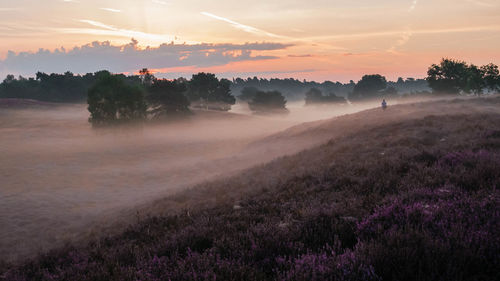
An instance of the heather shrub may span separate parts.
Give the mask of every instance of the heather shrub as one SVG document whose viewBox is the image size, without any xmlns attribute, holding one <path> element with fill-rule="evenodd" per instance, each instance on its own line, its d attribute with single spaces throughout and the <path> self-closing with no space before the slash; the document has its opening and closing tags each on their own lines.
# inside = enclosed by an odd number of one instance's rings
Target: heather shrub
<svg viewBox="0 0 500 281">
<path fill-rule="evenodd" d="M 278 280 L 295 280 L 299 281 L 314 280 L 378 280 L 382 280 L 375 274 L 373 266 L 364 264 L 358 260 L 352 251 L 348 251 L 340 255 L 336 255 L 335 252 L 326 249 L 318 254 L 305 254 L 287 262 L 291 263 L 290 268 L 279 275 Z"/>
<path fill-rule="evenodd" d="M 446 173 L 447 175 L 448 182 L 468 191 L 474 191 L 482 189 L 491 190 L 496 190 L 500 186 L 498 179 L 500 176 L 500 154 L 484 150 L 480 150 L 475 152 L 468 150 L 470 151 L 456 152 L 451 152 L 442 157 L 437 163 L 436 168 L 439 173 Z"/>
<path fill-rule="evenodd" d="M 357 249 L 359 256 L 364 257 L 364 261 L 373 265 L 377 274 L 386 280 L 481 280 L 487 276 L 493 276 L 500 265 L 498 254 L 500 250 L 500 211 L 498 207 L 500 202 L 497 194 L 479 200 L 462 192 L 457 192 L 447 199 L 424 200 L 410 203 L 404 203 L 398 200 L 379 208 L 372 214 L 358 224 L 358 235 L 365 244 Z"/>
<path fill-rule="evenodd" d="M 397 123 L 336 139 L 324 145 L 250 169 L 235 177 L 206 184 L 175 196 L 168 202 L 183 203 L 186 209 L 140 220 L 124 232 L 78 247 L 68 247 L 45 254 L 18 266 L 4 265 L 0 280 L 495 280 L 499 279 L 500 257 L 500 196 L 498 189 L 500 178 L 500 141 L 495 132 L 500 131 L 499 115 L 458 116 L 428 117 L 428 118 Z M 214 194 L 225 199 L 214 199 Z"/>
<path fill-rule="evenodd" d="M 355 233 L 356 227 L 352 217 L 346 217 L 342 218 L 337 214 L 326 213 L 325 211 L 320 209 L 315 216 L 308 217 L 306 221 L 301 225 L 299 238 L 307 248 L 314 251 L 324 247 L 326 245 L 334 245 L 340 243 L 340 248 L 353 248 L 357 241 L 357 238 Z"/>
</svg>

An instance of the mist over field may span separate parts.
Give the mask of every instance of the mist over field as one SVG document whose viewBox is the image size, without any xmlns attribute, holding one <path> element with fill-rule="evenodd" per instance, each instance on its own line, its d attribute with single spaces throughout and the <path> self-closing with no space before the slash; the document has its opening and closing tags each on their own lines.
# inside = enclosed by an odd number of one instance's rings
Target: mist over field
<svg viewBox="0 0 500 281">
<path fill-rule="evenodd" d="M 41 1 L 0 1 L 0 239 L 0 281 L 158 281 L 162 280 L 223 281 L 459 281 L 500 280 L 500 35 L 500 0 L 414 0 L 302 1 L 156 0 L 136 1 L 59 0 Z"/>
<path fill-rule="evenodd" d="M 445 114 L 442 107 L 424 106 L 417 108 L 393 109 L 392 114 L 380 115 L 377 108 L 373 113 L 378 118 L 352 119 L 347 115 L 336 122 L 333 128 L 327 120 L 333 117 L 377 107 L 377 103 L 369 102 L 352 105 L 305 107 L 301 102 L 290 104 L 290 114 L 283 116 L 251 116 L 246 104 L 238 104 L 228 113 L 209 111 L 199 111 L 188 119 L 176 122 L 128 126 L 116 128 L 92 129 L 87 121 L 88 113 L 84 105 L 57 105 L 51 104 L 37 108 L 3 109 L 0 115 L 0 150 L 2 157 L 0 168 L 2 203 L 0 209 L 0 249 L 1 257 L 8 260 L 26 257 L 59 246 L 67 242 L 98 237 L 107 231 L 113 233 L 138 219 L 136 212 L 143 212 L 147 204 L 200 183 L 230 176 L 241 170 L 324 142 L 330 138 L 358 131 L 364 127 L 429 114 Z M 448 107 L 451 114 L 460 108 Z"/>
<path fill-rule="evenodd" d="M 373 106 L 369 104 L 359 107 L 347 106 L 305 109 L 298 102 L 287 116 L 275 117 L 243 115 L 249 112 L 245 105 L 233 108 L 233 113 L 199 112 L 187 120 L 170 123 L 121 128 L 93 130 L 87 121 L 88 113 L 85 105 L 50 105 L 46 108 L 3 109 L 0 113 L 0 176 L 2 180 L 0 191 L 2 202 L 0 206 L 0 248 L 1 258 L 11 259 L 26 256 L 58 246 L 67 241 L 91 237 L 118 220 L 123 220 L 126 224 L 134 222 L 137 218 L 124 211 L 203 181 L 227 176 L 237 171 L 298 150 L 316 142 L 312 139 L 293 149 L 289 148 L 250 146 L 252 142 L 302 122 L 323 119 Z"/>
<path fill-rule="evenodd" d="M 230 112 L 196 110 L 186 119 L 100 128 L 94 128 L 87 122 L 88 112 L 84 104 L 55 104 L 29 101 L 0 110 L 0 176 L 2 180 L 0 191 L 0 245 L 1 261 L 15 263 L 34 258 L 50 250 L 64 249 L 65 245 L 78 248 L 106 237 L 120 237 L 132 231 L 138 235 L 149 235 L 150 227 L 157 225 L 156 220 L 164 216 L 192 220 L 193 226 L 218 217 L 202 213 L 232 206 L 233 211 L 222 211 L 237 217 L 240 208 L 251 210 L 256 202 L 249 198 L 264 196 L 261 204 L 268 204 L 267 193 L 277 192 L 276 200 L 282 200 L 279 190 L 311 176 L 320 184 L 331 175 L 317 175 L 320 170 L 337 166 L 350 172 L 336 173 L 337 180 L 347 176 L 367 176 L 359 166 L 376 160 L 372 154 L 393 159 L 422 151 L 421 145 L 427 145 L 435 153 L 445 153 L 432 147 L 439 146 L 466 147 L 463 134 L 485 136 L 495 136 L 496 127 L 486 128 L 498 115 L 498 97 L 473 98 L 422 97 L 411 99 L 393 99 L 388 110 L 382 110 L 376 102 L 359 102 L 355 104 L 308 106 L 298 103 L 289 103 L 289 113 L 284 115 L 255 115 L 250 112 L 245 104 L 236 104 Z M 309 219 L 296 217 L 294 207 L 286 214 L 280 213 L 282 222 L 276 222 L 280 230 L 284 227 L 303 229 Z M 342 219 L 356 220 L 361 207 L 356 204 L 345 208 Z M 312 192 L 300 199 L 299 193 L 308 192 L 299 187 L 309 185 L 301 182 L 297 187 L 297 200 L 320 200 Z M 353 189 L 353 197 L 332 194 L 334 200 L 368 200 Z M 223 237 L 221 223 L 229 223 L 224 216 L 213 227 L 214 237 Z M 183 234 L 175 239 L 189 239 L 190 235 L 212 236 L 194 229 L 192 234 Z M 360 158 L 346 162 L 342 159 L 346 153 Z M 331 208 L 318 202 L 304 204 L 321 208 Z M 389 175 L 404 182 L 407 178 L 397 173 Z M 146 222 L 148 229 L 134 232 Z M 496 175 L 489 175 L 484 184 L 495 179 Z M 354 179 L 350 179 L 340 188 L 347 188 Z M 265 220 L 275 220 L 275 214 L 270 214 Z M 274 223 L 264 230 L 273 232 Z M 385 179 L 374 180 L 375 187 Z M 17 99 L 3 103 L 21 103 Z M 486 169 L 492 168 L 497 164 L 487 164 Z M 247 221 L 244 226 L 257 227 Z M 286 203 L 278 208 L 291 208 Z M 323 229 L 313 235 L 323 235 Z M 326 143 L 330 148 L 321 151 Z M 339 155 L 331 155 L 333 148 Z M 402 149 L 400 153 L 388 151 Z M 351 172 L 348 165 L 355 165 Z M 160 233 L 169 229 L 162 227 Z M 396 166 L 405 161 L 391 164 Z"/>
</svg>

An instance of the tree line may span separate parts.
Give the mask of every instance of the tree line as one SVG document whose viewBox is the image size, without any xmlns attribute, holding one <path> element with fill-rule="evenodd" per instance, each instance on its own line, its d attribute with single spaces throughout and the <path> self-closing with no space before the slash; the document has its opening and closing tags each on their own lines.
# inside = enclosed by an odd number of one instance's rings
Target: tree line
<svg viewBox="0 0 500 281">
<path fill-rule="evenodd" d="M 8 75 L 0 85 L 0 98 L 17 98 L 32 99 L 49 102 L 59 102 L 76 103 L 86 101 L 88 91 L 91 86 L 95 84 L 99 76 L 100 76 L 108 71 L 101 71 L 93 73 L 88 73 L 84 75 L 75 75 L 69 71 L 63 74 L 55 74 L 57 73 L 48 74 L 41 72 L 37 72 L 35 78 L 27 78 L 20 76 L 16 78 L 14 75 Z M 138 76 L 131 76 L 119 75 L 129 84 L 139 83 Z"/>
<path fill-rule="evenodd" d="M 448 59 L 442 59 L 439 64 L 434 64 L 430 66 L 427 72 L 427 77 L 425 80 L 434 95 L 450 95 L 469 94 L 480 95 L 486 92 L 492 92 L 497 93 L 500 89 L 500 78 L 498 66 L 492 63 L 485 65 L 479 67 L 473 64 L 470 65 L 463 61 Z M 366 75 L 354 86 L 353 91 L 348 94 L 349 100 L 353 101 L 363 99 L 371 99 L 375 98 L 397 96 L 398 91 L 394 84 L 387 82 L 385 77 L 378 74 L 373 75 Z M 427 93 L 431 92 L 417 92 L 417 94 Z M 398 79 L 398 82 L 402 81 Z"/>
<path fill-rule="evenodd" d="M 323 83 L 300 81 L 293 79 L 265 79 L 251 78 L 244 80 L 239 78 L 232 81 L 225 79 L 219 79 L 212 73 L 195 73 L 190 80 L 179 78 L 174 80 L 158 79 L 146 69 L 142 69 L 138 75 L 113 74 L 107 71 L 78 75 L 68 72 L 61 74 L 47 74 L 38 72 L 35 78 L 16 77 L 9 74 L 0 85 L 0 98 L 25 98 L 56 102 L 81 102 L 86 100 L 91 114 L 90 121 L 95 126 L 127 122 L 135 120 L 172 118 L 189 115 L 192 109 L 228 111 L 237 101 L 248 103 L 249 109 L 258 114 L 267 113 L 287 113 L 286 104 L 290 93 L 279 89 L 303 89 L 302 96 L 306 105 L 347 103 L 347 99 L 353 102 L 362 100 L 395 97 L 401 94 L 398 89 L 413 86 L 418 89 L 423 80 L 433 94 L 473 94 L 478 95 L 488 92 L 496 92 L 500 90 L 500 77 L 497 64 L 489 64 L 479 67 L 465 62 L 449 59 L 442 59 L 440 63 L 431 65 L 428 70 L 426 79 L 400 79 L 396 82 L 388 82 L 386 78 L 379 74 L 364 75 L 356 84 L 352 80 L 349 84 L 334 83 L 327 81 Z M 332 89 L 352 89 L 344 96 Z M 241 87 L 236 98 L 233 92 Z M 428 91 L 417 91 L 414 93 L 425 93 Z"/>
<path fill-rule="evenodd" d="M 50 102 L 68 102 L 73 103 L 84 102 L 87 97 L 87 93 L 90 88 L 96 81 L 100 73 L 104 73 L 107 71 L 101 71 L 94 73 L 89 73 L 82 75 L 67 72 L 63 74 L 47 74 L 39 71 L 34 78 L 16 77 L 13 75 L 8 75 L 0 85 L 0 98 L 19 98 L 32 99 Z M 295 79 L 267 79 L 254 77 L 245 79 L 238 78 L 231 80 L 224 79 L 224 83 L 228 86 L 235 97 L 243 95 L 246 88 L 255 88 L 264 92 L 279 91 L 288 101 L 297 101 L 304 100 L 306 94 L 309 90 L 314 88 L 328 95 L 333 95 L 347 98 L 357 84 L 353 81 L 345 83 L 326 81 L 322 83 L 311 81 L 302 81 Z M 395 82 L 387 82 L 388 85 L 395 88 L 400 94 L 405 93 L 415 93 L 430 90 L 426 79 L 400 78 Z M 127 84 L 141 84 L 141 75 L 119 75 L 125 80 Z M 187 80 L 184 78 L 178 78 L 181 80 Z"/>
<path fill-rule="evenodd" d="M 329 96 L 334 96 L 348 98 L 357 84 L 352 80 L 346 83 L 327 81 L 320 83 L 314 81 L 310 81 L 293 79 L 279 79 L 275 78 L 269 79 L 253 77 L 245 79 L 239 78 L 233 79 L 232 87 L 231 87 L 234 93 L 240 93 L 244 98 L 246 89 L 256 88 L 263 91 L 280 91 L 288 101 L 297 101 L 304 100 L 306 93 L 311 89 L 316 89 Z M 408 94 L 429 91 L 430 89 L 426 80 L 411 78 L 404 79 L 400 77 L 394 82 L 392 81 L 386 82 L 388 86 L 394 88 L 401 94 Z"/>
</svg>

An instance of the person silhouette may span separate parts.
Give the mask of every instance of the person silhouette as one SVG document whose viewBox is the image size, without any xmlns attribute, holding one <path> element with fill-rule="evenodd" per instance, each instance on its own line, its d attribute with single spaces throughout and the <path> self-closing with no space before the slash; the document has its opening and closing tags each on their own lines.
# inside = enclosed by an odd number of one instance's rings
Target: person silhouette
<svg viewBox="0 0 500 281">
<path fill-rule="evenodd" d="M 384 98 L 381 104 L 383 110 L 385 110 L 387 107 L 387 103 L 385 99 Z"/>
</svg>

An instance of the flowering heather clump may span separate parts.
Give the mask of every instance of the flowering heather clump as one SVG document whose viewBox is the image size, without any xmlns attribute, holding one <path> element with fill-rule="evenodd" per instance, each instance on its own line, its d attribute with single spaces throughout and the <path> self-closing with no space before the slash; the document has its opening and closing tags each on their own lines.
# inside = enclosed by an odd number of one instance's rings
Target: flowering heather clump
<svg viewBox="0 0 500 281">
<path fill-rule="evenodd" d="M 394 124 L 333 140 L 325 145 L 248 170 L 238 176 L 203 185 L 172 198 L 177 202 L 191 198 L 205 198 L 195 202 L 204 207 L 190 207 L 182 212 L 144 219 L 121 234 L 104 238 L 87 245 L 60 249 L 15 266 L 4 265 L 0 280 L 500 280 L 500 195 L 498 191 L 500 180 L 500 138 L 494 132 L 500 131 L 500 115 L 458 116 L 431 117 Z"/>
<path fill-rule="evenodd" d="M 499 269 L 500 238 L 499 234 L 500 222 L 499 198 L 495 196 L 479 199 L 463 193 L 458 193 L 448 199 L 426 202 L 403 203 L 398 200 L 378 209 L 371 215 L 358 224 L 358 230 L 359 238 L 366 243 L 357 250 L 364 255 L 369 262 L 379 269 L 378 273 L 385 279 L 407 280 L 417 273 L 429 280 L 457 280 L 465 277 L 475 279 L 493 275 Z"/>
<path fill-rule="evenodd" d="M 466 190 L 473 190 L 488 189 L 495 190 L 500 187 L 500 182 L 497 180 L 500 176 L 500 155 L 490 151 L 480 150 L 476 152 L 471 151 L 457 152 L 451 152 L 440 158 L 436 167 L 440 172 L 447 173 L 449 181 L 450 182 Z"/>
<path fill-rule="evenodd" d="M 371 280 L 375 281 L 380 279 L 375 272 L 374 268 L 359 261 L 354 252 L 348 251 L 337 256 L 335 252 L 326 250 L 317 254 L 305 254 L 298 257 L 292 261 L 290 269 L 283 271 L 277 279 L 280 280 L 341 280 Z"/>
</svg>

